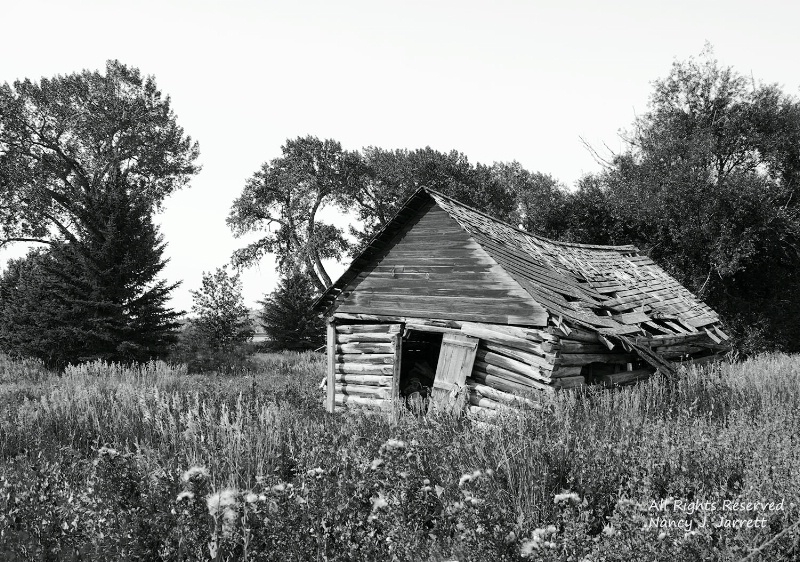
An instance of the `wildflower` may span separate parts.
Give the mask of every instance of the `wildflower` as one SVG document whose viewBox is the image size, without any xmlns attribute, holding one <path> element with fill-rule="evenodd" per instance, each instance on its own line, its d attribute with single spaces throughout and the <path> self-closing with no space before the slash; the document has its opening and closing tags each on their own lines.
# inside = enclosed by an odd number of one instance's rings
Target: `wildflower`
<svg viewBox="0 0 800 562">
<path fill-rule="evenodd" d="M 463 485 L 463 484 L 479 477 L 483 474 L 480 470 L 476 470 L 472 473 L 467 473 L 463 474 L 459 480 L 459 487 Z"/>
<path fill-rule="evenodd" d="M 181 480 L 185 482 L 189 482 L 193 480 L 203 480 L 209 478 L 209 474 L 208 470 L 204 467 L 198 466 L 192 466 L 186 471 L 182 474 Z"/>
<path fill-rule="evenodd" d="M 181 491 L 183 492 L 179 493 L 176 499 L 177 502 L 180 502 L 184 500 L 190 500 L 194 498 L 194 493 L 190 491 Z"/>
<path fill-rule="evenodd" d="M 248 492 L 245 497 L 245 502 L 250 503 L 254 503 L 259 500 L 258 499 L 258 495 L 252 492 Z"/>
<path fill-rule="evenodd" d="M 119 452 L 116 449 L 105 446 L 102 446 L 97 452 L 100 457 L 104 456 L 108 456 L 112 458 L 119 456 Z"/>
<path fill-rule="evenodd" d="M 537 550 L 542 547 L 537 539 L 533 539 L 522 542 L 520 549 L 520 553 L 522 557 L 526 558 L 531 556 L 535 550 Z"/>
<path fill-rule="evenodd" d="M 227 489 L 218 492 L 207 497 L 207 504 L 210 515 L 216 517 L 221 514 L 222 522 L 222 532 L 224 536 L 229 536 L 232 534 L 237 517 L 237 499 L 238 491 L 231 489 Z"/>
<path fill-rule="evenodd" d="M 390 438 L 383 444 L 381 448 L 392 450 L 404 449 L 406 447 L 406 443 L 404 441 Z"/>
<path fill-rule="evenodd" d="M 427 486 L 423 486 L 421 489 L 422 492 L 425 493 L 429 492 L 433 490 L 431 487 L 426 485 Z"/>
<path fill-rule="evenodd" d="M 663 531 L 658 535 L 657 539 L 660 541 L 665 539 L 667 535 L 667 533 Z"/>
<path fill-rule="evenodd" d="M 371 470 L 375 470 L 384 464 L 384 463 L 383 459 L 377 458 L 372 461 L 371 466 Z"/>
<path fill-rule="evenodd" d="M 379 493 L 378 496 L 371 499 L 372 503 L 372 509 L 373 513 L 379 509 L 383 508 L 388 506 L 388 503 L 382 493 Z"/>
<path fill-rule="evenodd" d="M 516 539 L 516 535 L 513 530 L 507 534 L 505 538 L 505 542 L 508 544 L 513 543 Z"/>
<path fill-rule="evenodd" d="M 286 486 L 284 483 L 275 484 L 272 488 L 273 491 L 278 492 L 282 492 L 286 490 Z"/>
<path fill-rule="evenodd" d="M 606 536 L 610 537 L 615 535 L 617 532 L 611 524 L 604 526 L 602 533 Z"/>
<path fill-rule="evenodd" d="M 580 499 L 577 493 L 571 492 L 565 492 L 554 496 L 554 504 L 567 503 L 573 503 L 577 504 L 580 503 Z"/>
<path fill-rule="evenodd" d="M 314 476 L 320 479 L 323 474 L 324 474 L 324 470 L 320 467 L 316 467 L 307 471 L 306 474 L 308 476 Z"/>
<path fill-rule="evenodd" d="M 423 485 L 428 486 L 430 485 L 430 480 L 426 478 L 426 479 L 423 480 Z"/>
<path fill-rule="evenodd" d="M 221 511 L 228 509 L 234 509 L 237 502 L 237 491 L 233 489 L 226 489 L 222 491 L 208 496 L 206 500 L 210 515 L 215 516 Z"/>
</svg>

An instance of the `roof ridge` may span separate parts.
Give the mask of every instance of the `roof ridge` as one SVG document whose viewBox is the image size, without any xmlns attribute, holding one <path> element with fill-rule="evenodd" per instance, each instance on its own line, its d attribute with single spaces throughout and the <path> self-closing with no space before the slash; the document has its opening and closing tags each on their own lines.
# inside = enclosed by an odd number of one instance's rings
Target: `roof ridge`
<svg viewBox="0 0 800 562">
<path fill-rule="evenodd" d="M 441 197 L 456 205 L 464 208 L 481 215 L 493 221 L 504 225 L 518 232 L 535 238 L 541 241 L 563 246 L 590 249 L 617 251 L 634 251 L 637 253 L 641 253 L 637 247 L 632 245 L 607 245 L 587 244 L 554 240 L 522 229 L 514 225 L 464 203 L 448 195 L 428 187 L 419 188 L 432 195 Z"/>
</svg>

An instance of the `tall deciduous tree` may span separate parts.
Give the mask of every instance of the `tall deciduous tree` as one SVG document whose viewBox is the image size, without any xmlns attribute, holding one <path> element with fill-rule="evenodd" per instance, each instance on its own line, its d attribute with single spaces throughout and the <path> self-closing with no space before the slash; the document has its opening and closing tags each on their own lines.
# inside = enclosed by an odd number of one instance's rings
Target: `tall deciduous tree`
<svg viewBox="0 0 800 562">
<path fill-rule="evenodd" d="M 402 203 L 419 187 L 428 187 L 442 192 L 504 220 L 514 222 L 518 220 L 517 196 L 512 185 L 504 182 L 502 176 L 495 173 L 493 168 L 479 163 L 473 166 L 464 154 L 454 150 L 444 154 L 429 147 L 415 150 L 388 150 L 375 147 L 364 148 L 363 163 L 358 176 L 360 181 L 352 182 L 341 200 L 342 207 L 349 202 L 361 224 L 360 228 L 351 227 L 351 233 L 357 240 L 354 250 L 360 249 L 371 236 L 387 224 Z"/>
<path fill-rule="evenodd" d="M 88 218 L 86 204 L 111 181 L 120 181 L 152 208 L 158 207 L 165 197 L 185 184 L 198 169 L 194 162 L 198 155 L 198 147 L 177 123 L 168 97 L 162 95 L 152 77 L 142 77 L 139 71 L 116 61 L 109 61 L 104 72 L 88 71 L 33 82 L 27 79 L 0 86 L 0 246 L 15 241 L 51 242 L 56 239 L 76 240 L 75 223 Z"/>
<path fill-rule="evenodd" d="M 331 279 L 323 263 L 323 259 L 340 259 L 349 246 L 342 229 L 321 219 L 320 214 L 326 208 L 333 208 L 337 199 L 356 178 L 358 171 L 358 154 L 343 151 L 339 142 L 309 136 L 287 141 L 282 148 L 282 156 L 265 163 L 246 183 L 244 190 L 234 203 L 228 219 L 228 224 L 237 236 L 256 231 L 269 231 L 266 235 L 236 252 L 232 259 L 235 266 L 251 265 L 267 253 L 272 253 L 277 256 L 279 271 L 286 272 L 301 267 L 320 290 L 331 285 Z"/>
<path fill-rule="evenodd" d="M 656 81 L 649 111 L 637 120 L 628 138 L 629 150 L 617 156 L 607 170 L 585 185 L 603 184 L 603 195 L 587 188 L 578 192 L 575 199 L 586 206 L 601 205 L 614 224 L 595 223 L 602 232 L 584 231 L 582 235 L 592 241 L 633 242 L 648 250 L 654 259 L 663 264 L 732 323 L 744 351 L 774 346 L 797 350 L 800 339 L 800 283 L 797 274 L 800 265 L 800 108 L 798 101 L 772 85 L 759 85 L 729 68 L 723 67 L 707 52 L 698 60 L 676 62 L 667 78 Z"/>
</svg>

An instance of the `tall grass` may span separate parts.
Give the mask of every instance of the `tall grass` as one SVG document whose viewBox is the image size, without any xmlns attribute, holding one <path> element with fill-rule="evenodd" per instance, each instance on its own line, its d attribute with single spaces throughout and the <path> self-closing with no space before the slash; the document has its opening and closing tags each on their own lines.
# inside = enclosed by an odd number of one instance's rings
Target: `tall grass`
<svg viewBox="0 0 800 562">
<path fill-rule="evenodd" d="M 744 363 L 689 370 L 675 384 L 659 380 L 613 391 L 584 390 L 559 393 L 542 409 L 501 416 L 488 425 L 440 415 L 426 418 L 324 413 L 318 386 L 325 358 L 314 354 L 287 353 L 259 356 L 260 370 L 236 376 L 187 375 L 185 368 L 155 362 L 132 367 L 94 363 L 69 368 L 61 376 L 47 372 L 35 363 L 0 360 L 0 480 L 17 494 L 49 498 L 24 509 L 5 500 L 12 517 L 0 518 L 0 538 L 13 546 L 0 553 L 45 552 L 49 532 L 78 553 L 87 543 L 127 555 L 145 546 L 109 542 L 109 537 L 136 536 L 161 558 L 196 559 L 174 545 L 193 544 L 207 555 L 281 560 L 264 545 L 294 543 L 294 559 L 396 556 L 401 559 L 441 559 L 455 555 L 468 559 L 516 559 L 527 536 L 558 522 L 547 555 L 557 560 L 600 552 L 608 560 L 618 552 L 669 560 L 711 553 L 717 558 L 736 559 L 798 521 L 800 461 L 800 358 L 769 354 Z M 770 514 L 770 528 L 712 531 L 689 540 L 676 534 L 672 543 L 632 527 L 621 551 L 618 536 L 606 532 L 610 524 L 631 525 L 634 518 L 623 519 L 622 499 L 641 506 L 667 497 L 680 499 L 785 501 L 785 511 Z M 92 526 L 66 540 L 61 526 L 23 541 L 18 529 L 34 516 L 71 525 L 64 515 L 75 510 L 68 498 L 81 497 L 81 517 L 91 519 L 102 514 L 89 490 L 129 514 L 118 521 L 118 528 L 98 531 Z M 243 495 L 234 497 L 242 532 L 212 537 L 200 531 L 210 525 L 219 532 L 224 521 L 205 507 L 205 495 L 226 489 L 252 492 L 268 503 L 247 506 Z M 178 478 L 190 466 L 203 466 L 209 474 L 199 505 L 181 511 L 175 500 L 187 484 Z M 481 469 L 482 503 L 469 503 L 462 475 Z M 788 533 L 769 546 L 771 559 L 793 555 L 794 534 Z M 285 535 L 256 530 L 246 513 L 286 526 Z M 294 484 L 303 494 L 269 499 L 272 488 L 282 482 Z M 563 491 L 575 492 L 582 502 L 575 508 L 554 503 L 554 497 Z M 43 464 L 50 468 L 49 493 L 34 494 Z M 403 455 L 386 452 L 392 438 L 404 443 Z M 114 491 L 127 487 L 136 484 L 123 506 Z M 247 531 L 262 538 L 262 550 L 251 546 Z M 387 508 L 375 509 L 375 498 L 387 497 Z M 299 537 L 313 529 L 314 544 Z M 138 520 L 139 535 L 125 527 Z"/>
</svg>

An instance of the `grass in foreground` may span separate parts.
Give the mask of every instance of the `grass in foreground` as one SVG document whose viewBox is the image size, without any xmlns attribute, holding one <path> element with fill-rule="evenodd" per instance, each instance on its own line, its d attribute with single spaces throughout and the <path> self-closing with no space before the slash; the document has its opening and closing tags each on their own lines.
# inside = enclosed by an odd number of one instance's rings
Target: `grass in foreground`
<svg viewBox="0 0 800 562">
<path fill-rule="evenodd" d="M 490 425 L 443 417 L 393 420 L 378 416 L 324 413 L 318 384 L 324 368 L 321 355 L 287 353 L 260 357 L 260 372 L 236 377 L 190 376 L 182 369 L 156 362 L 132 368 L 94 363 L 71 369 L 59 378 L 34 364 L 0 360 L 0 552 L 2 560 L 385 560 L 517 560 L 528 556 L 538 560 L 682 560 L 797 559 L 800 459 L 800 358 L 770 355 L 740 364 L 689 371 L 676 387 L 657 381 L 617 391 L 561 393 L 545 409 L 503 418 Z M 724 514 L 730 521 L 757 522 L 742 528 L 714 527 Z M 723 510 L 737 503 L 774 502 L 741 510 Z"/>
</svg>

